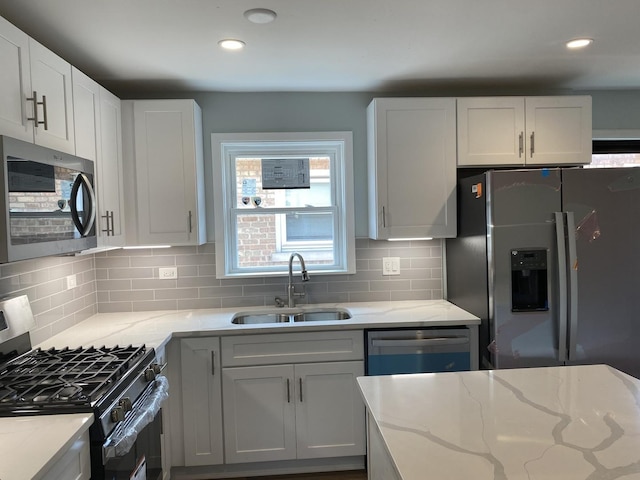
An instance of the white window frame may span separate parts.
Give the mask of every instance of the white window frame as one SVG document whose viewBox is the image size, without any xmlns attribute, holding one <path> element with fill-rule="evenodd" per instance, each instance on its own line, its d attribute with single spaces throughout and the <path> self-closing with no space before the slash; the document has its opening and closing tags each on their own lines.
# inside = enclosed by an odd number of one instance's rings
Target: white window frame
<svg viewBox="0 0 640 480">
<path fill-rule="evenodd" d="M 240 156 L 250 157 L 273 156 L 329 156 L 333 160 L 331 179 L 333 183 L 333 196 L 337 212 L 334 224 L 334 265 L 316 265 L 307 263 L 308 270 L 335 274 L 355 274 L 355 231 L 354 212 L 352 132 L 289 132 L 287 133 L 211 133 L 212 157 L 212 170 L 214 190 L 214 215 L 216 254 L 216 278 L 230 278 L 260 276 L 276 276 L 287 275 L 287 266 L 240 268 L 237 263 L 236 240 L 236 226 L 234 222 L 234 214 L 236 194 L 234 159 Z"/>
</svg>

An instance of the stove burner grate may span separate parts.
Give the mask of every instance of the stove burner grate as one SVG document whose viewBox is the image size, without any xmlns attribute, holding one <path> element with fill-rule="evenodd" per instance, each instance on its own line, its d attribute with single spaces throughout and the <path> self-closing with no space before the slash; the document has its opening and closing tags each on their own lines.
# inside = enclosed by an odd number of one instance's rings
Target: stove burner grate
<svg viewBox="0 0 640 480">
<path fill-rule="evenodd" d="M 11 407 L 44 407 L 68 405 L 89 406 L 107 393 L 143 356 L 146 351 L 145 347 L 97 347 L 69 349 L 36 349 L 26 353 L 0 366 L 0 409 Z"/>
</svg>

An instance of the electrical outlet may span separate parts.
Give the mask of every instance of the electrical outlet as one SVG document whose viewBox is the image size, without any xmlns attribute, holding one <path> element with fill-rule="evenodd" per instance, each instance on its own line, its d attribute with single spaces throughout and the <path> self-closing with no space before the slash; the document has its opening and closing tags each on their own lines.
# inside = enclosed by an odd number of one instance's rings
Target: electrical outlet
<svg viewBox="0 0 640 480">
<path fill-rule="evenodd" d="M 400 257 L 383 257 L 383 268 L 382 275 L 400 275 Z"/>
<path fill-rule="evenodd" d="M 67 290 L 75 288 L 77 285 L 77 279 L 75 274 L 73 275 L 68 275 L 66 278 L 66 288 Z"/>
<path fill-rule="evenodd" d="M 178 277 L 177 267 L 162 267 L 160 268 L 159 269 L 159 278 L 162 279 L 177 279 Z"/>
</svg>

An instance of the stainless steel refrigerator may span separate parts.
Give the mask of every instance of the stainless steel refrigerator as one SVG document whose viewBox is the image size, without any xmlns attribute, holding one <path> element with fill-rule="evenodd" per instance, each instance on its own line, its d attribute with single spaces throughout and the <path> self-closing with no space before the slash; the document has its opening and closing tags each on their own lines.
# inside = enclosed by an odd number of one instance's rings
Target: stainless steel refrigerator
<svg viewBox="0 0 640 480">
<path fill-rule="evenodd" d="M 480 341 L 481 367 L 497 368 L 605 363 L 640 378 L 640 168 L 603 169 L 556 168 L 552 169 L 491 171 L 460 180 L 458 187 L 458 238 L 446 240 L 447 299 L 481 318 Z"/>
</svg>

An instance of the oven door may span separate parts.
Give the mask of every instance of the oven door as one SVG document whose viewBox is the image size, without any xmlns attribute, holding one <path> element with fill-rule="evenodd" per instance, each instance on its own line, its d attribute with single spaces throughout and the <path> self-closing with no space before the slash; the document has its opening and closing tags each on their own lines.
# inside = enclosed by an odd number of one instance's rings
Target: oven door
<svg viewBox="0 0 640 480">
<path fill-rule="evenodd" d="M 126 417 L 102 444 L 92 445 L 92 480 L 161 480 L 163 476 L 161 450 L 162 421 L 161 404 L 167 396 L 168 385 L 164 376 L 158 376 L 134 404 L 131 411 L 127 413 Z"/>
</svg>

